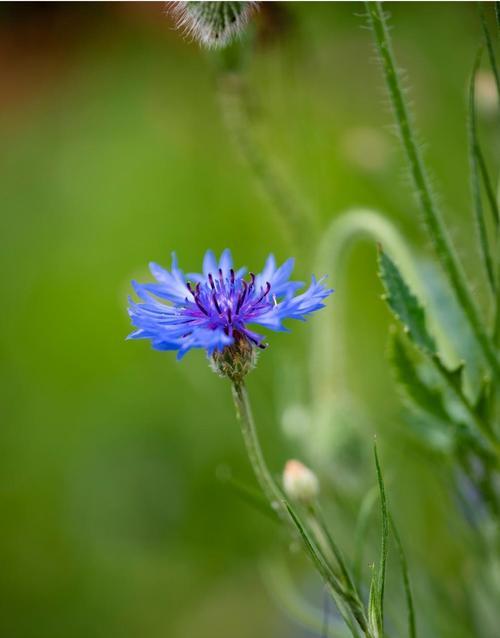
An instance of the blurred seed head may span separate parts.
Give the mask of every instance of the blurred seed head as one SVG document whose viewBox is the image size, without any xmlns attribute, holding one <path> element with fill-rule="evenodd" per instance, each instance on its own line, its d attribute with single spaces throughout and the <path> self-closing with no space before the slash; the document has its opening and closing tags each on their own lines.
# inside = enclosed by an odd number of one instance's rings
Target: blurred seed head
<svg viewBox="0 0 500 638">
<path fill-rule="evenodd" d="M 306 505 L 312 505 L 319 493 L 319 482 L 316 476 L 311 470 L 298 460 L 289 460 L 285 466 L 283 474 L 283 485 L 285 493 L 292 501 L 296 501 Z"/>
<path fill-rule="evenodd" d="M 225 2 L 217 1 L 191 2 L 180 1 L 168 3 L 168 10 L 176 20 L 177 28 L 183 31 L 186 36 L 196 40 L 199 44 L 208 48 L 223 48 L 242 33 L 258 3 L 254 1 L 240 2 L 229 1 Z"/>
</svg>

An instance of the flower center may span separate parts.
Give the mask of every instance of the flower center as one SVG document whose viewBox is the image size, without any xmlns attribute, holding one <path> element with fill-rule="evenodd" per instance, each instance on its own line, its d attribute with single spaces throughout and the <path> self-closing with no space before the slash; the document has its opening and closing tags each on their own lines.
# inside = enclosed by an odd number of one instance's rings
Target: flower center
<svg viewBox="0 0 500 638">
<path fill-rule="evenodd" d="M 198 282 L 194 288 L 189 281 L 186 285 L 199 311 L 219 324 L 223 323 L 229 330 L 235 327 L 242 327 L 245 322 L 250 322 L 253 316 L 260 310 L 267 308 L 271 302 L 268 297 L 271 289 L 271 285 L 268 281 L 264 286 L 256 287 L 256 277 L 254 273 L 249 273 L 249 281 L 236 276 L 234 270 L 230 269 L 229 276 L 225 277 L 223 271 L 219 268 L 217 275 L 209 274 L 205 283 Z"/>
</svg>

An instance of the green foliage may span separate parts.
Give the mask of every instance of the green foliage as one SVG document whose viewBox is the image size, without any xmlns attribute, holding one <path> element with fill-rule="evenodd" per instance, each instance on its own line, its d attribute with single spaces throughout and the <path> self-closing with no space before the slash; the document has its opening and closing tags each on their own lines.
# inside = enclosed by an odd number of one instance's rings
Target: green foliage
<svg viewBox="0 0 500 638">
<path fill-rule="evenodd" d="M 427 354 L 436 355 L 436 346 L 434 340 L 427 330 L 425 311 L 415 296 L 410 290 L 397 267 L 390 257 L 381 249 L 379 253 L 379 274 L 386 290 L 386 301 L 396 317 L 401 321 L 405 330 L 417 347 Z"/>
<path fill-rule="evenodd" d="M 414 356 L 411 354 L 408 346 L 396 330 L 391 333 L 390 354 L 390 359 L 394 367 L 396 378 L 404 390 L 405 394 L 410 400 L 414 407 L 424 412 L 429 417 L 445 424 L 449 423 L 449 415 L 445 407 L 441 390 L 431 386 L 428 382 L 424 381 L 420 373 Z"/>
<path fill-rule="evenodd" d="M 496 287 L 493 261 L 490 253 L 481 195 L 481 188 L 479 172 L 479 165 L 483 167 L 482 173 L 488 185 L 490 183 L 483 155 L 480 146 L 477 133 L 476 110 L 475 105 L 476 99 L 475 95 L 476 77 L 480 65 L 482 49 L 477 54 L 470 80 L 469 89 L 469 105 L 468 122 L 469 144 L 469 158 L 473 206 L 478 233 L 480 250 L 488 281 L 493 295 L 496 295 Z M 492 210 L 498 214 L 496 208 L 492 206 Z"/>
<path fill-rule="evenodd" d="M 416 638 L 417 634 L 416 625 L 416 617 L 410 580 L 408 564 L 403 545 L 398 531 L 392 516 L 390 516 L 390 523 L 393 536 L 397 547 L 399 560 L 401 568 L 403 582 L 405 593 L 405 598 L 407 607 L 408 627 L 408 638 Z"/>
<path fill-rule="evenodd" d="M 382 521 L 381 544 L 381 549 L 380 562 L 377 574 L 377 582 L 376 591 L 378 595 L 374 603 L 379 626 L 382 631 L 384 623 L 384 596 L 385 590 L 386 568 L 388 549 L 389 522 L 384 483 L 378 456 L 377 448 L 375 443 L 374 448 L 374 454 L 377 478 L 379 490 L 381 515 Z"/>
</svg>

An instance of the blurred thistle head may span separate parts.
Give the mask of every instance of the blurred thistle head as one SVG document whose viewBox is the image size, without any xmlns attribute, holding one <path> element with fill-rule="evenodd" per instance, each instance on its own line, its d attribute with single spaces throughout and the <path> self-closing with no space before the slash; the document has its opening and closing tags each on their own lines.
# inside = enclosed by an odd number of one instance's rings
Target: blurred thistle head
<svg viewBox="0 0 500 638">
<path fill-rule="evenodd" d="M 252 1 L 245 2 L 231 1 L 224 2 L 216 1 L 192 2 L 178 1 L 180 2 L 170 2 L 168 6 L 171 14 L 175 17 L 177 28 L 183 31 L 187 36 L 192 38 L 207 48 L 221 48 L 226 46 L 243 32 L 253 11 L 257 8 L 258 2 Z"/>
<path fill-rule="evenodd" d="M 316 475 L 307 467 L 298 460 L 289 460 L 285 466 L 283 474 L 283 485 L 286 495 L 293 501 L 299 502 L 305 505 L 312 505 L 318 496 L 319 492 L 319 482 Z"/>
<path fill-rule="evenodd" d="M 273 254 L 268 257 L 261 274 L 247 273 L 245 268 L 234 270 L 231 252 L 226 248 L 218 261 L 211 250 L 206 252 L 201 273 L 184 274 L 178 267 L 175 255 L 173 255 L 171 270 L 167 271 L 155 263 L 150 263 L 150 269 L 157 283 L 141 284 L 132 282 L 140 303 L 129 299 L 129 315 L 136 330 L 128 337 L 134 339 L 149 339 L 154 349 L 162 351 L 177 351 L 180 359 L 192 348 L 205 349 L 217 373 L 236 381 L 241 380 L 255 365 L 257 350 L 266 348 L 265 336 L 248 327 L 254 325 L 277 331 L 288 331 L 282 322 L 287 319 L 305 320 L 308 315 L 324 307 L 323 300 L 333 292 L 313 277 L 309 286 L 302 294 L 296 294 L 305 284 L 290 279 L 295 260 L 289 259 L 278 268 Z"/>
</svg>

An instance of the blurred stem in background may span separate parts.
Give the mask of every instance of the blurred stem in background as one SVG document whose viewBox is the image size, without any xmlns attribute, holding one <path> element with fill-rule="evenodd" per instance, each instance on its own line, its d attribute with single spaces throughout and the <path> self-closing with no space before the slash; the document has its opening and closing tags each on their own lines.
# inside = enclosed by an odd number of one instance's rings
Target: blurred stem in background
<svg viewBox="0 0 500 638">
<path fill-rule="evenodd" d="M 428 175 L 416 139 L 411 117 L 401 84 L 400 74 L 397 68 L 392 48 L 392 43 L 385 15 L 380 3 L 375 1 L 366 2 L 369 21 L 383 70 L 396 121 L 408 162 L 424 221 L 437 255 L 461 304 L 494 375 L 500 379 L 500 364 L 496 350 L 485 329 L 465 279 L 465 275 L 451 243 L 431 188 Z"/>
<path fill-rule="evenodd" d="M 309 256 L 315 244 L 319 231 L 317 216 L 292 185 L 290 179 L 272 159 L 260 140 L 254 113 L 256 106 L 248 89 L 244 69 L 244 59 L 253 45 L 248 37 L 219 53 L 219 65 L 217 82 L 219 102 L 223 119 L 237 149 L 248 167 L 260 190 L 266 197 L 282 232 L 296 255 Z"/>
</svg>

